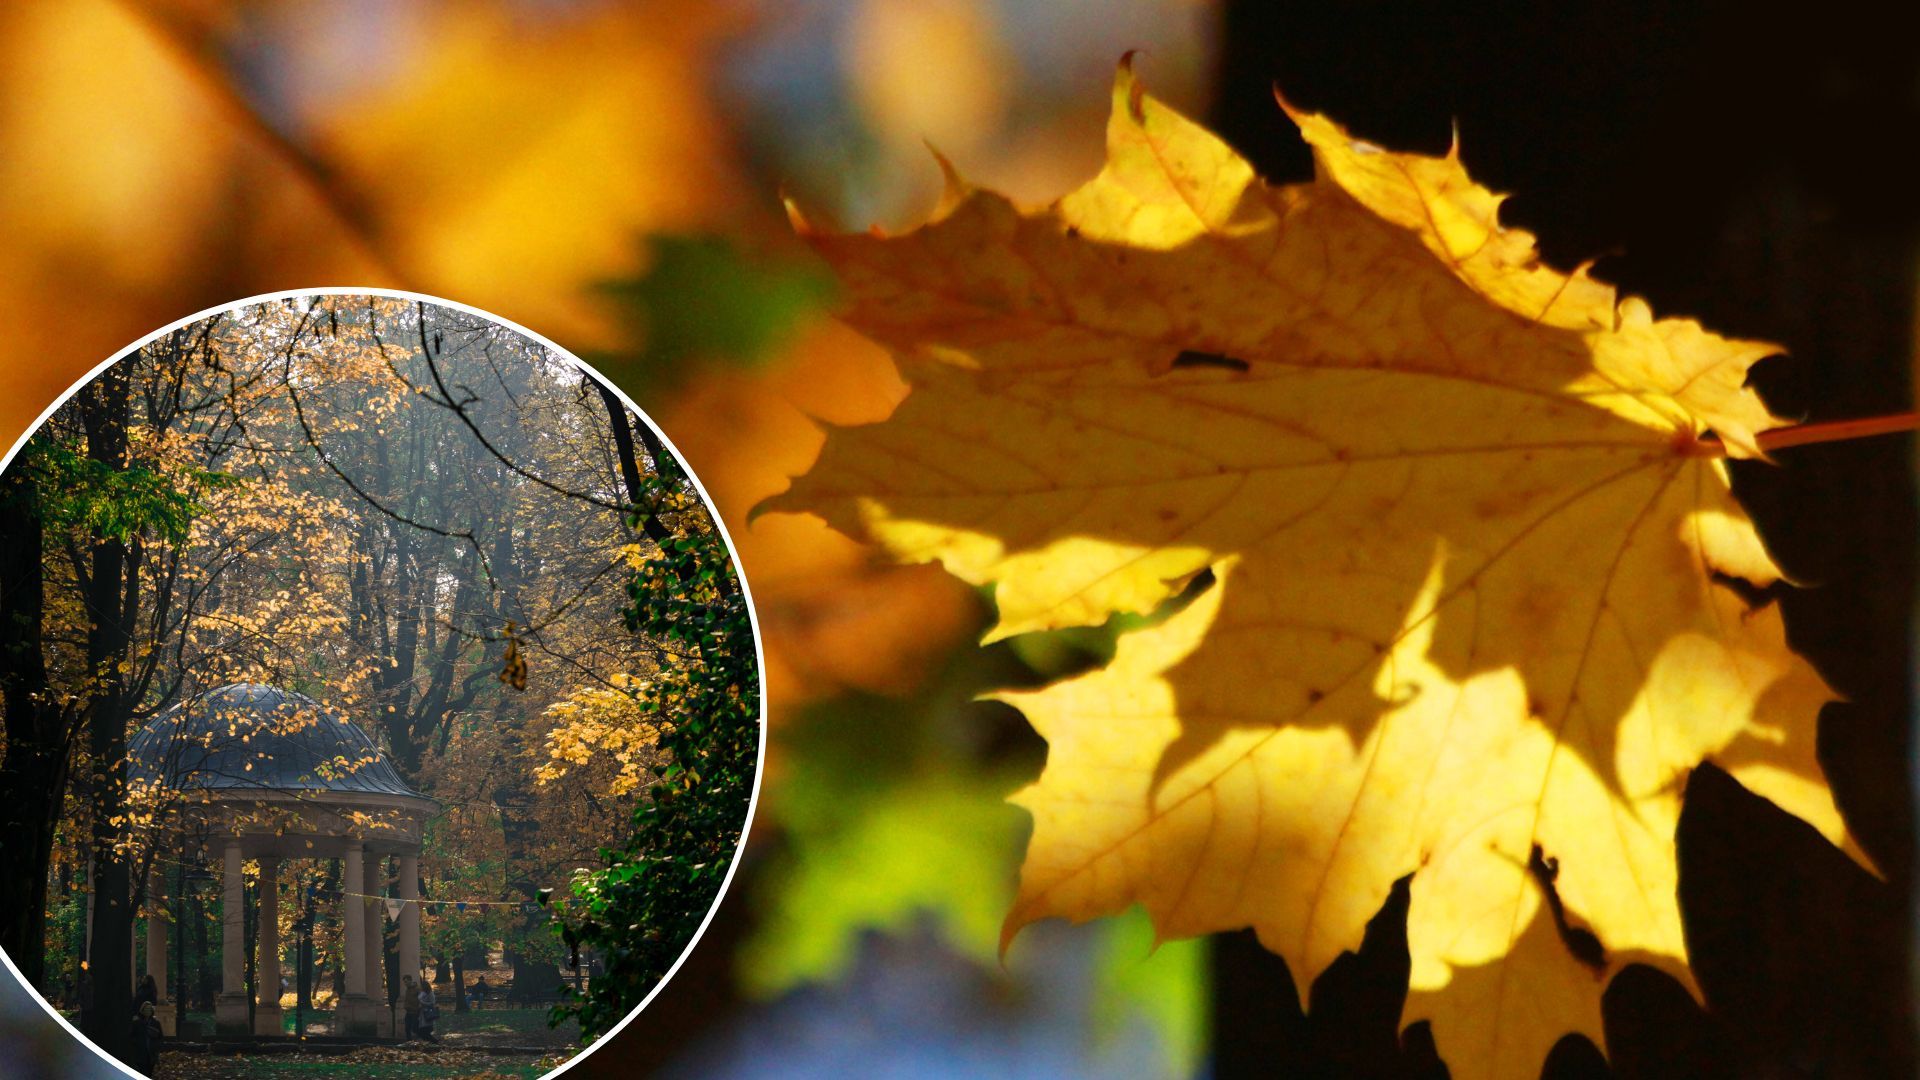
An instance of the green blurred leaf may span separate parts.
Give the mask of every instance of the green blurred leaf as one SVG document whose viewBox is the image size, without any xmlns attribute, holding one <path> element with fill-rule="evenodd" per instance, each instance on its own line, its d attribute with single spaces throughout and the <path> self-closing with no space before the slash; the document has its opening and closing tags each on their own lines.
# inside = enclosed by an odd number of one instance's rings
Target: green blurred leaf
<svg viewBox="0 0 1920 1080">
<path fill-rule="evenodd" d="M 1111 1040 L 1142 1023 L 1153 1027 L 1164 1050 L 1166 1075 L 1183 1077 L 1197 1074 L 1208 1039 L 1208 957 L 1205 939 L 1190 939 L 1157 944 L 1150 918 L 1137 906 L 1119 917 L 1101 921 L 1103 935 L 1095 978 L 1093 1025 L 1096 1039 Z"/>
<path fill-rule="evenodd" d="M 636 353 L 594 356 L 592 362 L 639 401 L 653 400 L 675 388 L 704 365 L 726 364 L 750 369 L 776 354 L 801 322 L 832 303 L 834 281 L 822 266 L 789 257 L 746 251 L 728 238 L 696 235 L 657 235 L 647 239 L 653 256 L 649 271 L 638 280 L 606 284 L 601 291 L 613 298 L 633 325 L 642 348 Z"/>
<path fill-rule="evenodd" d="M 928 773 L 864 798 L 839 786 L 813 783 L 786 785 L 777 806 L 791 847 L 767 884 L 770 900 L 757 933 L 739 952 L 740 978 L 750 994 L 769 997 L 809 982 L 836 982 L 852 964 L 860 935 L 867 930 L 904 931 L 929 914 L 953 949 L 986 964 L 995 958 L 1000 923 L 1013 895 L 1010 872 L 1024 828 L 1024 815 L 1003 800 L 1015 780 L 979 774 Z"/>
</svg>

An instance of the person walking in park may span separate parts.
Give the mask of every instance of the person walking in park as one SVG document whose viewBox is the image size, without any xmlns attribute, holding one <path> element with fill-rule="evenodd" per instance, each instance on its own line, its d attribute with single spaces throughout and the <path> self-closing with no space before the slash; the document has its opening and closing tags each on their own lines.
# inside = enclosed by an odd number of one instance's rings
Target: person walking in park
<svg viewBox="0 0 1920 1080">
<path fill-rule="evenodd" d="M 155 1072 L 163 1034 L 161 1025 L 155 1014 L 155 1004 L 150 1001 L 141 1001 L 137 1013 L 133 1018 L 130 1034 L 131 1059 L 129 1063 L 137 1072 L 151 1077 Z"/>
<path fill-rule="evenodd" d="M 438 1039 L 433 1035 L 433 1029 L 438 1013 L 437 1001 L 431 983 L 426 983 L 421 986 L 417 1001 L 418 1013 L 418 1035 L 430 1043 L 437 1043 Z"/>
<path fill-rule="evenodd" d="M 418 983 L 415 976 L 410 973 L 403 976 L 402 1003 L 404 1011 L 404 1038 L 409 1041 L 418 1037 L 421 1009 Z"/>
</svg>

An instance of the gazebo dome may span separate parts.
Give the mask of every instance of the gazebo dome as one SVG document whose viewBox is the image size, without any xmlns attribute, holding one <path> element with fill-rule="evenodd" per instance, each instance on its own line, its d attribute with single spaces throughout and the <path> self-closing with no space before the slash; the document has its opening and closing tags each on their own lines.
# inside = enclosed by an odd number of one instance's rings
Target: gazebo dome
<svg viewBox="0 0 1920 1080">
<path fill-rule="evenodd" d="M 129 778 L 137 783 L 159 783 L 176 790 L 205 789 L 210 795 L 222 789 L 285 792 L 347 792 L 424 799 L 407 785 L 365 731 L 334 710 L 305 695 L 259 684 L 231 684 L 170 707 L 147 724 L 129 744 Z"/>
</svg>

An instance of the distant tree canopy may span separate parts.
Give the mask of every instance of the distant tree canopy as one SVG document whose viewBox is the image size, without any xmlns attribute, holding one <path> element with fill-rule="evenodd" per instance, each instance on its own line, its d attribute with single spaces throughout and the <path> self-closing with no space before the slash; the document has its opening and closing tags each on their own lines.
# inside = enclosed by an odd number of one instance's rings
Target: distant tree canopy
<svg viewBox="0 0 1920 1080">
<path fill-rule="evenodd" d="M 519 902 L 543 896 L 627 841 L 628 822 L 662 781 L 704 766 L 672 756 L 683 714 L 686 681 L 712 665 L 711 635 L 633 613 L 663 562 L 701 561 L 666 584 L 680 598 L 739 597 L 733 569 L 697 493 L 644 426 L 572 362 L 509 330 L 463 312 L 386 297 L 323 296 L 271 301 L 215 316 L 158 338 L 110 369 L 43 425 L 7 472 L 0 495 L 0 682 L 6 710 L 0 859 L 0 943 L 42 987 L 72 975 L 78 960 L 72 927 L 48 923 L 48 882 L 84 876 L 96 902 L 90 980 L 97 1017 L 130 1014 L 130 929 L 151 868 L 178 860 L 165 837 L 170 792 L 128 783 L 126 741 L 164 708 L 232 682 L 261 682 L 308 694 L 364 724 L 404 778 L 446 806 L 429 831 L 421 894 L 430 899 Z M 425 941 L 444 956 L 503 939 L 521 956 L 560 958 L 543 916 L 478 905 L 426 907 Z M 757 709 L 750 633 L 727 692 Z M 725 800 L 736 843 L 746 801 Z M 303 905 L 283 904 L 288 944 Z M 112 1049 L 118 1019 L 95 1034 Z"/>
</svg>

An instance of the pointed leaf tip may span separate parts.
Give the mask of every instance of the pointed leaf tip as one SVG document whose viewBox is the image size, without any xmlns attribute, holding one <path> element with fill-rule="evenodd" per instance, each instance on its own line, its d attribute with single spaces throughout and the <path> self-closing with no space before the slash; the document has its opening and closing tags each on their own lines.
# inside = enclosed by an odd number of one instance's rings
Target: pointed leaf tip
<svg viewBox="0 0 1920 1080">
<path fill-rule="evenodd" d="M 1307 110 L 1298 107 L 1286 97 L 1278 82 L 1271 85 L 1271 92 L 1276 103 L 1288 120 L 1295 125 L 1296 130 L 1301 130 L 1304 138 L 1304 124 L 1313 114 Z"/>
<path fill-rule="evenodd" d="M 1003 922 L 998 942 L 997 957 L 1000 963 L 1004 966 L 1012 945 L 1029 921 L 1021 916 L 1020 909 L 1016 907 L 1008 913 Z"/>
<path fill-rule="evenodd" d="M 1144 123 L 1144 87 L 1138 80 L 1134 67 L 1134 60 L 1139 50 L 1129 50 L 1122 57 L 1116 71 L 1113 93 L 1113 108 L 1116 115 L 1125 107 L 1125 113 L 1135 124 Z"/>
<path fill-rule="evenodd" d="M 941 172 L 943 180 L 943 192 L 941 198 L 941 208 L 943 212 L 964 199 L 972 190 L 971 185 L 961 176 L 951 160 L 936 147 L 930 140 L 923 140 L 923 144 L 934 159 Z"/>
<path fill-rule="evenodd" d="M 819 231 L 806 216 L 795 199 L 783 190 L 779 195 L 791 227 L 801 237 L 813 237 L 819 235 Z"/>
</svg>

